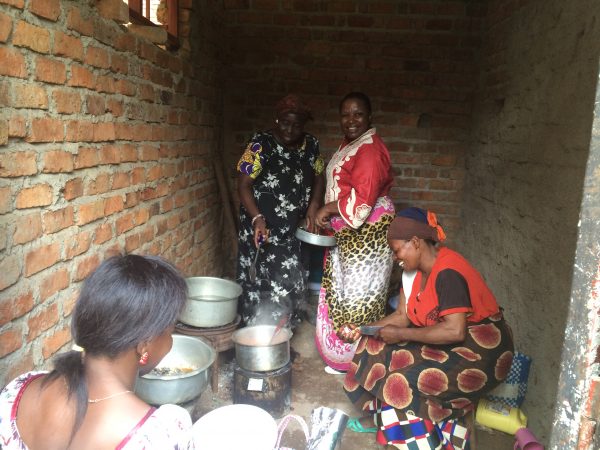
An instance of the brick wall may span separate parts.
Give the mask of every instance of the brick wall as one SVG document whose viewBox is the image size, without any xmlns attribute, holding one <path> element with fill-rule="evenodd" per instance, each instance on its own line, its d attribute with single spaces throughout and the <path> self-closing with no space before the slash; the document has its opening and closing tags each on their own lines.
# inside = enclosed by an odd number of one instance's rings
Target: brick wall
<svg viewBox="0 0 600 450">
<path fill-rule="evenodd" d="M 0 386 L 19 372 L 48 365 L 47 360 L 70 341 L 68 322 L 81 282 L 106 256 L 122 252 L 160 254 L 174 262 L 188 275 L 220 275 L 222 260 L 220 248 L 221 208 L 213 171 L 213 160 L 220 150 L 221 122 L 215 30 L 220 29 L 215 2 L 179 0 L 183 46 L 179 53 L 171 53 L 133 34 L 115 21 L 101 16 L 95 5 L 108 2 L 57 0 L 0 0 L 0 103 L 2 107 L 0 131 Z M 198 45 L 190 45 L 190 36 L 194 35 Z"/>
<path fill-rule="evenodd" d="M 485 8 L 485 2 L 426 0 L 323 1 L 319 0 L 224 0 L 228 40 L 224 52 L 226 86 L 225 105 L 226 150 L 231 171 L 240 154 L 242 146 L 255 130 L 270 127 L 273 106 L 277 99 L 289 92 L 305 95 L 314 108 L 315 121 L 307 128 L 319 138 L 325 155 L 331 154 L 341 141 L 338 118 L 338 104 L 343 95 L 353 90 L 362 90 L 371 97 L 373 104 L 373 121 L 391 153 L 396 177 L 392 195 L 398 206 L 416 204 L 439 211 L 452 237 L 460 211 L 460 197 L 464 180 L 464 157 L 469 127 L 472 95 L 476 79 L 476 63 Z"/>
<path fill-rule="evenodd" d="M 529 419 L 529 426 L 544 443 L 548 443 L 552 425 L 550 418 L 555 404 L 565 325 L 568 310 L 583 179 L 588 155 L 600 51 L 599 8 L 595 0 L 551 1 L 526 1 L 494 0 L 489 3 L 489 14 L 482 54 L 480 78 L 481 86 L 474 103 L 473 143 L 467 158 L 467 172 L 460 243 L 465 253 L 485 275 L 506 313 L 515 334 L 517 348 L 533 358 L 529 388 L 523 408 Z"/>
</svg>

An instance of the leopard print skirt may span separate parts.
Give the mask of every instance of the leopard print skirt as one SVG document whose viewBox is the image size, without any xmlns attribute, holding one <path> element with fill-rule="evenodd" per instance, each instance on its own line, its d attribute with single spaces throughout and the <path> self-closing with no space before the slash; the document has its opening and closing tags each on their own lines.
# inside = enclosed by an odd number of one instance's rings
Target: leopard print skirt
<svg viewBox="0 0 600 450">
<path fill-rule="evenodd" d="M 363 226 L 356 230 L 342 224 L 333 222 L 337 244 L 327 253 L 321 287 L 317 318 L 316 343 L 321 356 L 328 365 L 337 370 L 347 370 L 354 354 L 355 345 L 345 343 L 338 338 L 336 333 L 344 323 L 352 323 L 360 326 L 384 318 L 392 264 L 392 253 L 387 242 L 387 230 L 394 217 L 393 203 L 387 197 L 379 198 L 371 214 Z"/>
</svg>

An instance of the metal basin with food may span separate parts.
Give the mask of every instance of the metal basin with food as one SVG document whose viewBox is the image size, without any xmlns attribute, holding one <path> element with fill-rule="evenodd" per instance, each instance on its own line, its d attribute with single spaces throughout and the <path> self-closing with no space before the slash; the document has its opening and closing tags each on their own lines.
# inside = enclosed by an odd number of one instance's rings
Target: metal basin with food
<svg viewBox="0 0 600 450">
<path fill-rule="evenodd" d="M 336 245 L 336 240 L 334 236 L 322 235 L 312 233 L 301 227 L 297 227 L 295 234 L 296 238 L 304 242 L 314 245 L 319 246 L 330 247 Z"/>
<path fill-rule="evenodd" d="M 197 327 L 219 327 L 233 322 L 237 316 L 238 298 L 242 293 L 242 289 L 240 285 L 230 280 L 213 277 L 188 277 L 186 281 L 188 288 L 188 299 L 184 308 L 178 319 L 185 324 Z"/>
<path fill-rule="evenodd" d="M 175 404 L 187 402 L 199 396 L 208 387 L 209 370 L 216 358 L 216 352 L 210 343 L 203 338 L 174 334 L 172 349 L 151 372 L 136 379 L 135 394 L 151 405 Z"/>
<path fill-rule="evenodd" d="M 291 330 L 287 328 L 282 328 L 272 341 L 270 342 L 276 328 L 276 326 L 266 325 L 260 325 L 242 328 L 236 331 L 232 334 L 232 339 L 235 344 L 235 350 L 236 360 L 239 366 L 243 369 L 251 371 L 270 371 L 278 369 L 286 365 L 290 360 L 290 340 L 292 336 Z"/>
</svg>

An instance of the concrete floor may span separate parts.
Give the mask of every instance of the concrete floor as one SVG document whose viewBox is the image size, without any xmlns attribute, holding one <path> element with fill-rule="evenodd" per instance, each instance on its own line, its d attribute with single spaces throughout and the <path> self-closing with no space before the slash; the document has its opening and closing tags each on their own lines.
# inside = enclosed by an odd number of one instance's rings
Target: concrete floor
<svg viewBox="0 0 600 450">
<path fill-rule="evenodd" d="M 292 366 L 292 389 L 290 414 L 301 416 L 310 427 L 310 417 L 313 409 L 320 406 L 325 406 L 339 409 L 351 416 L 361 416 L 342 391 L 343 376 L 324 373 L 324 365 L 314 345 L 314 326 L 305 320 L 296 330 L 291 342 L 292 349 L 298 353 Z M 193 405 L 187 405 L 194 421 L 211 410 L 221 406 L 232 404 L 235 355 L 233 349 L 220 353 L 218 381 L 218 388 L 216 393 L 209 387 Z M 515 438 L 504 433 L 477 427 L 476 434 L 476 450 L 509 450 L 513 448 Z M 373 434 L 369 433 L 363 434 L 345 430 L 337 450 L 353 450 L 382 449 L 383 447 L 375 443 Z M 306 442 L 302 430 L 296 422 L 291 420 L 283 436 L 282 445 L 297 450 L 306 449 Z"/>
</svg>

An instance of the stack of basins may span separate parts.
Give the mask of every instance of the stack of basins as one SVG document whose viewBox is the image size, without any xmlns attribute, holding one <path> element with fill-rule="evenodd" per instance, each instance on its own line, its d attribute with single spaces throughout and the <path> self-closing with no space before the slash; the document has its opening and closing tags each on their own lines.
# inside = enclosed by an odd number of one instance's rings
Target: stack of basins
<svg viewBox="0 0 600 450">
<path fill-rule="evenodd" d="M 235 331 L 232 338 L 235 344 L 236 364 L 234 368 L 234 396 L 233 400 L 235 404 L 250 404 L 264 409 L 276 418 L 281 417 L 289 411 L 291 398 L 291 372 L 290 349 L 291 330 L 284 328 L 278 330 L 276 326 L 266 325 L 257 325 L 243 328 Z"/>
</svg>

